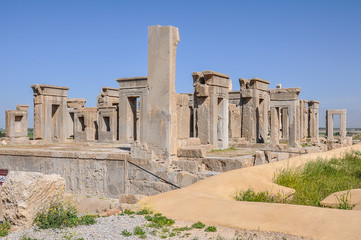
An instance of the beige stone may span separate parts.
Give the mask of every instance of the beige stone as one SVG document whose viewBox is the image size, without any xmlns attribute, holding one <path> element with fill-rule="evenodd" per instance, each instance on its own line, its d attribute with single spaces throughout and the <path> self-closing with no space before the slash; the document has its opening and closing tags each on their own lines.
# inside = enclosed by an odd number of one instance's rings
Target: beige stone
<svg viewBox="0 0 361 240">
<path fill-rule="evenodd" d="M 13 225 L 21 227 L 30 227 L 32 224 L 37 214 L 44 210 L 47 210 L 51 205 L 63 200 L 65 185 L 65 180 L 59 175 L 53 174 L 49 175 L 45 175 L 41 173 L 29 172 L 11 171 L 7 177 L 6 180 L 1 189 L 1 197 L 3 213 L 3 218 Z"/>
</svg>

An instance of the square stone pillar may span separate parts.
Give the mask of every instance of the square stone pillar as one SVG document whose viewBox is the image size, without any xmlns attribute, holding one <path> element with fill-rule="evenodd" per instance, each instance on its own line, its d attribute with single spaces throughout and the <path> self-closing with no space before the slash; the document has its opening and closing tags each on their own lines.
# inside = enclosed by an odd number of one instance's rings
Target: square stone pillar
<svg viewBox="0 0 361 240">
<path fill-rule="evenodd" d="M 164 156 L 169 164 L 171 162 L 171 158 L 176 157 L 177 151 L 177 120 L 176 103 L 175 80 L 176 56 L 177 46 L 180 40 L 179 35 L 178 28 L 171 26 L 150 26 L 148 29 L 148 81 L 149 91 L 147 105 L 147 109 L 148 113 L 147 120 L 149 124 L 147 129 L 146 142 L 156 155 Z"/>
<path fill-rule="evenodd" d="M 309 127 L 308 130 L 309 130 L 308 134 L 312 141 L 319 142 L 319 102 L 317 101 L 310 101 L 308 102 L 309 114 L 309 124 L 308 122 Z"/>
<path fill-rule="evenodd" d="M 281 110 L 282 120 L 281 118 L 282 128 L 282 139 L 289 139 L 289 125 L 288 112 L 288 108 L 282 108 Z"/>
<path fill-rule="evenodd" d="M 64 142 L 67 137 L 67 103 L 67 92 L 70 88 L 56 86 L 35 84 L 30 87 L 33 89 L 34 95 L 34 140 L 43 140 L 51 142 Z"/>
<path fill-rule="evenodd" d="M 309 102 L 306 100 L 299 100 L 300 108 L 300 137 L 301 141 L 305 141 L 309 134 L 307 133 L 309 132 L 308 130 L 309 108 L 306 107 L 306 104 Z"/>
<path fill-rule="evenodd" d="M 270 142 L 272 145 L 276 145 L 279 144 L 279 108 L 275 107 L 271 107 L 270 111 L 271 117 L 270 135 Z"/>
</svg>

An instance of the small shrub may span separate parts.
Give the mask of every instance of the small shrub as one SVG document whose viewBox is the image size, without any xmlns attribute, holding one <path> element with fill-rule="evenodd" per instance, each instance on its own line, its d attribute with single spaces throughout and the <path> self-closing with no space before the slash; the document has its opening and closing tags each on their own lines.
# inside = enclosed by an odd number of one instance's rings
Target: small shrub
<svg viewBox="0 0 361 240">
<path fill-rule="evenodd" d="M 41 229 L 50 229 L 68 227 L 73 227 L 79 225 L 89 225 L 95 223 L 95 216 L 91 215 L 85 215 L 79 218 L 77 215 L 77 211 L 75 207 L 70 205 L 65 206 L 65 208 L 63 204 L 57 204 L 48 210 L 41 213 L 37 215 L 34 221 L 37 226 Z"/>
<path fill-rule="evenodd" d="M 205 228 L 205 232 L 217 232 L 217 230 L 215 226 L 207 226 L 209 227 Z"/>
<path fill-rule="evenodd" d="M 278 194 L 277 196 L 275 196 L 268 193 L 270 192 L 266 191 L 256 193 L 253 189 L 249 188 L 248 190 L 238 192 L 234 198 L 238 201 L 260 202 L 282 203 L 288 202 L 286 201 L 288 200 L 280 195 L 282 194 Z"/>
<path fill-rule="evenodd" d="M 349 194 L 350 196 L 350 191 L 346 192 L 348 193 L 342 195 L 339 197 L 337 197 L 338 205 L 338 209 L 348 210 L 352 210 L 353 206 L 350 203 Z"/>
<path fill-rule="evenodd" d="M 135 214 L 140 215 L 148 215 L 153 213 L 150 209 L 146 208 L 140 210 Z"/>
<path fill-rule="evenodd" d="M 0 224 L 0 235 L 1 237 L 6 236 L 7 236 L 11 227 L 10 223 L 6 222 L 4 222 Z"/>
<path fill-rule="evenodd" d="M 135 212 L 130 210 L 131 209 L 125 209 L 123 212 L 124 214 L 131 215 L 135 214 Z"/>
<path fill-rule="evenodd" d="M 144 235 L 145 235 L 145 232 L 141 227 L 137 226 L 138 227 L 135 227 L 133 231 L 134 235 L 139 235 L 137 236 Z"/>
<path fill-rule="evenodd" d="M 193 228 L 190 228 L 186 226 L 186 227 L 175 228 L 171 231 L 177 232 L 188 231 L 192 229 Z"/>
<path fill-rule="evenodd" d="M 205 227 L 205 226 L 206 225 L 201 222 L 196 222 L 198 223 L 194 223 L 192 226 L 192 228 L 201 229 Z"/>
<path fill-rule="evenodd" d="M 121 234 L 123 235 L 121 236 L 128 237 L 132 235 L 133 234 L 126 229 L 124 229 Z"/>
<path fill-rule="evenodd" d="M 174 220 L 168 218 L 159 213 L 158 213 L 153 216 L 153 217 L 148 215 L 144 217 L 146 218 L 145 219 L 151 222 L 151 223 L 147 225 L 149 227 L 162 228 L 166 226 L 172 226 L 174 224 Z"/>
</svg>

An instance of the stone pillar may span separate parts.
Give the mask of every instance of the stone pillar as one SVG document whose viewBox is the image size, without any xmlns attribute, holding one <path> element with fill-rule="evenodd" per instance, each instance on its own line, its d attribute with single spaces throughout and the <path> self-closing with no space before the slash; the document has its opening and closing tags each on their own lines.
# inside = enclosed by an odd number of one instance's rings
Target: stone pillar
<svg viewBox="0 0 361 240">
<path fill-rule="evenodd" d="M 175 79 L 176 56 L 177 46 L 180 40 L 178 29 L 172 26 L 150 26 L 148 29 L 148 80 L 149 92 L 147 106 L 148 115 L 147 119 L 149 123 L 147 130 L 147 143 L 154 153 L 165 157 L 168 163 L 171 163 L 171 158 L 176 156 L 177 150 L 177 127 L 176 123 L 177 119 L 176 104 Z"/>
<path fill-rule="evenodd" d="M 270 136 L 270 140 L 272 145 L 276 145 L 279 144 L 279 109 L 275 107 L 271 107 L 271 111 L 270 109 L 271 115 L 271 119 Z"/>
<path fill-rule="evenodd" d="M 49 85 L 42 85 L 39 84 L 35 85 L 30 86 L 32 87 L 34 94 L 34 140 L 43 140 L 53 142 L 65 142 L 67 135 L 67 91 L 70 89 L 66 87 L 53 86 Z"/>
<path fill-rule="evenodd" d="M 299 107 L 298 105 L 298 101 L 294 101 L 292 105 L 291 103 L 288 109 L 289 122 L 290 126 L 289 139 L 289 145 L 292 146 L 297 146 L 299 142 L 299 120 L 297 108 Z"/>
<path fill-rule="evenodd" d="M 333 115 L 330 110 L 326 110 L 326 135 L 328 140 L 332 140 L 334 139 L 333 132 Z"/>
<path fill-rule="evenodd" d="M 300 137 L 302 141 L 305 141 L 308 136 L 308 113 L 309 111 L 306 105 L 308 101 L 304 100 L 300 100 L 300 133 Z"/>
<path fill-rule="evenodd" d="M 102 107 L 98 107 L 98 137 L 99 142 L 110 143 L 115 142 L 117 139 L 117 129 L 115 128 L 116 124 L 115 123 L 117 120 L 115 116 L 116 116 L 116 111 L 117 107 L 115 106 L 104 106 Z"/>
<path fill-rule="evenodd" d="M 308 134 L 312 141 L 318 142 L 319 140 L 319 102 L 317 101 L 310 101 L 308 102 L 309 116 L 309 121 L 308 126 L 309 124 L 308 131 L 309 129 Z"/>
<path fill-rule="evenodd" d="M 346 138 L 347 131 L 346 128 L 346 110 L 342 110 L 342 113 L 340 115 L 340 137 L 342 138 Z"/>
<path fill-rule="evenodd" d="M 191 112 L 189 106 L 189 95 L 187 94 L 177 94 L 177 133 L 178 139 L 186 139 L 190 138 L 190 130 Z"/>
<path fill-rule="evenodd" d="M 288 139 L 289 137 L 289 127 L 288 112 L 288 108 L 282 108 L 282 135 L 282 139 Z"/>
</svg>

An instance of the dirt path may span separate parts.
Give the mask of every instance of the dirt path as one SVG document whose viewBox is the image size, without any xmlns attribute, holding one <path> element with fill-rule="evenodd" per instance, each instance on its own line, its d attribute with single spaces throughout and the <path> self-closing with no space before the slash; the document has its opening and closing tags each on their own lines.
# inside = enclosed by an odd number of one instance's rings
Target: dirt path
<svg viewBox="0 0 361 240">
<path fill-rule="evenodd" d="M 290 193 L 293 189 L 282 187 L 272 182 L 273 176 L 277 170 L 288 166 L 297 166 L 316 159 L 319 157 L 328 158 L 341 155 L 350 150 L 361 150 L 361 144 L 350 147 L 342 148 L 322 153 L 314 153 L 296 157 L 283 161 L 230 171 L 204 180 L 184 188 L 145 198 L 141 201 L 148 204 L 165 215 L 172 218 L 194 222 L 201 221 L 209 225 L 218 225 L 245 229 L 278 232 L 316 239 L 360 239 L 361 233 L 360 223 L 361 219 L 361 211 L 351 211 L 302 206 L 281 204 L 238 202 L 232 198 L 237 190 L 245 190 L 251 187 L 256 191 L 269 190 L 267 191 Z"/>
</svg>

